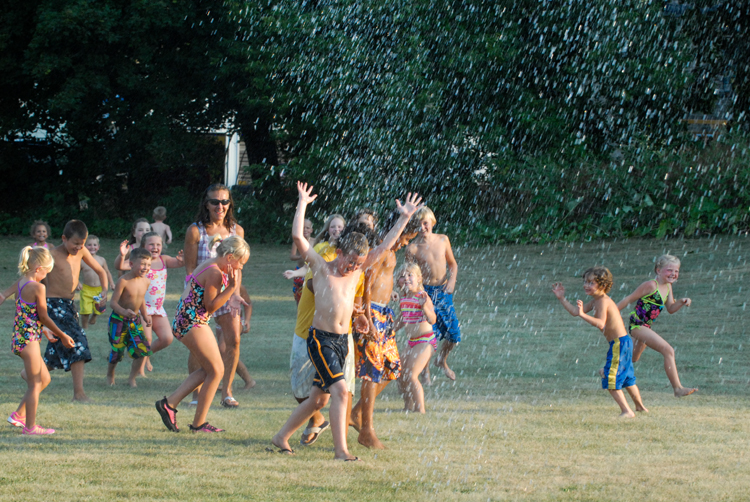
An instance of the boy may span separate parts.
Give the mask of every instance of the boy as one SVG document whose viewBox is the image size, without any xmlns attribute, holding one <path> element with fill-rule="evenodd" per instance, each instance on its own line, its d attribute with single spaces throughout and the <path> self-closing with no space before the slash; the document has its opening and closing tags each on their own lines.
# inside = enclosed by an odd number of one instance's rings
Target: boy
<svg viewBox="0 0 750 502">
<path fill-rule="evenodd" d="M 354 220 L 355 223 L 361 223 L 367 226 L 371 230 L 375 230 L 378 222 L 378 216 L 373 209 L 369 208 L 363 208 L 358 211 L 355 215 Z"/>
<path fill-rule="evenodd" d="M 364 235 L 354 232 L 339 242 L 335 260 L 327 262 L 312 249 L 303 235 L 303 224 L 306 208 L 317 196 L 311 195 L 312 189 L 305 183 L 297 182 L 299 200 L 293 224 L 292 236 L 303 258 L 308 262 L 313 273 L 312 282 L 315 293 L 315 311 L 307 342 L 308 352 L 317 373 L 309 398 L 299 405 L 279 432 L 273 437 L 272 442 L 282 453 L 293 454 L 288 442 L 292 434 L 328 402 L 330 393 L 331 405 L 329 413 L 334 444 L 335 460 L 354 461 L 360 460 L 349 453 L 346 442 L 348 392 L 345 381 L 343 368 L 348 350 L 348 332 L 354 306 L 355 291 L 361 275 L 361 269 L 378 259 L 384 250 L 392 247 L 411 216 L 417 209 L 421 199 L 415 194 L 409 194 L 405 206 L 396 201 L 401 217 L 382 244 L 371 253 Z"/>
<path fill-rule="evenodd" d="M 621 410 L 620 418 L 634 418 L 635 414 L 629 406 L 622 392 L 623 387 L 627 390 L 636 407 L 636 411 L 649 412 L 643 405 L 639 391 L 636 385 L 632 362 L 632 340 L 626 331 L 618 307 L 607 294 L 611 290 L 613 279 L 611 272 L 605 267 L 593 267 L 585 271 L 583 275 L 585 293 L 593 299 L 585 304 L 579 299 L 576 308 L 565 299 L 565 289 L 560 282 L 553 284 L 553 292 L 564 307 L 571 315 L 580 317 L 593 326 L 599 328 L 609 343 L 606 363 L 603 370 L 602 387 L 608 390 Z M 593 317 L 585 314 L 593 309 L 596 313 Z"/>
<path fill-rule="evenodd" d="M 85 402 L 89 400 L 83 389 L 84 363 L 91 361 L 91 355 L 85 333 L 78 324 L 78 314 L 75 309 L 73 297 L 79 281 L 82 262 L 86 263 L 99 278 L 102 288 L 101 299 L 95 306 L 100 312 L 105 310 L 109 285 L 107 273 L 84 246 L 88 233 L 86 225 L 81 220 L 71 220 L 64 227 L 61 244 L 55 247 L 50 251 L 55 261 L 55 265 L 43 282 L 47 288 L 48 315 L 58 327 L 74 339 L 76 345 L 71 349 L 65 348 L 60 341 L 48 343 L 44 356 L 44 360 L 49 370 L 61 368 L 72 373 L 74 389 L 74 401 Z"/>
<path fill-rule="evenodd" d="M 133 360 L 128 382 L 131 387 L 136 388 L 136 378 L 141 372 L 146 358 L 152 355 L 149 343 L 144 335 L 139 316 L 139 312 L 147 326 L 151 326 L 151 318 L 147 313 L 145 301 L 145 294 L 150 284 L 150 280 L 146 276 L 150 270 L 152 258 L 150 252 L 144 248 L 136 248 L 131 251 L 129 258 L 130 270 L 117 280 L 111 302 L 112 312 L 109 322 L 109 339 L 112 350 L 108 359 L 107 384 L 113 386 L 115 382 L 114 376 L 116 365 L 121 361 L 126 349 Z"/>
<path fill-rule="evenodd" d="M 356 348 L 356 376 L 362 379 L 360 399 L 351 412 L 354 427 L 359 431 L 358 443 L 370 448 L 381 449 L 385 448 L 376 436 L 373 424 L 374 404 L 376 398 L 392 380 L 396 380 L 400 374 L 400 360 L 393 327 L 393 310 L 388 306 L 393 289 L 393 276 L 397 261 L 395 253 L 417 235 L 417 227 L 410 222 L 395 244 L 365 271 L 365 285 L 364 302 L 368 323 L 369 332 L 357 333 Z M 389 230 L 396 222 L 397 213 L 387 220 L 384 230 Z"/>
<path fill-rule="evenodd" d="M 172 234 L 169 226 L 163 222 L 166 218 L 166 208 L 162 206 L 159 206 L 154 209 L 153 214 L 154 223 L 151 224 L 151 230 L 159 235 L 162 239 L 165 248 L 172 243 Z"/>
<path fill-rule="evenodd" d="M 413 218 L 418 228 L 418 237 L 406 247 L 405 260 L 409 262 L 416 262 L 422 271 L 424 288 L 434 304 L 437 320 L 433 328 L 439 340 L 443 340 L 434 365 L 443 369 L 444 374 L 451 380 L 455 380 L 455 372 L 448 367 L 447 359 L 449 354 L 461 340 L 461 333 L 453 302 L 453 297 L 457 276 L 458 266 L 453 254 L 450 242 L 446 235 L 432 233 L 436 220 L 433 212 L 426 206 L 416 212 Z"/>
<path fill-rule="evenodd" d="M 80 318 L 82 328 L 86 329 L 89 324 L 94 325 L 96 322 L 96 317 L 101 314 L 94 306 L 95 298 L 97 301 L 102 290 L 101 283 L 97 274 L 85 262 L 81 264 L 81 277 L 79 285 L 80 293 Z M 96 254 L 100 248 L 99 238 L 92 234 L 87 237 L 85 246 L 94 258 L 107 273 L 109 284 L 115 284 L 107 265 L 106 259 Z"/>
</svg>

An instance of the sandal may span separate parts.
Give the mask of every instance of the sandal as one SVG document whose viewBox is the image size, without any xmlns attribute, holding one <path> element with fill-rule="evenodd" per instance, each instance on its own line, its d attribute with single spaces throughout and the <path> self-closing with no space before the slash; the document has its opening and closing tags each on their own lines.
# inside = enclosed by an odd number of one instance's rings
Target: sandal
<svg viewBox="0 0 750 502">
<path fill-rule="evenodd" d="M 290 449 L 283 448 L 279 448 L 274 445 L 271 446 L 273 447 L 267 447 L 266 446 L 265 451 L 269 453 L 277 453 L 285 455 L 293 455 L 295 454 L 294 450 Z"/>
<path fill-rule="evenodd" d="M 316 442 L 322 432 L 329 428 L 330 424 L 328 421 L 324 421 L 320 426 L 316 427 L 309 427 L 305 429 L 300 440 L 300 444 L 303 446 L 307 446 L 311 445 Z M 305 436 L 308 436 L 306 441 Z"/>
<path fill-rule="evenodd" d="M 239 404 L 237 400 L 231 396 L 228 396 L 221 401 L 221 405 L 226 408 L 235 408 L 239 407 Z"/>
</svg>

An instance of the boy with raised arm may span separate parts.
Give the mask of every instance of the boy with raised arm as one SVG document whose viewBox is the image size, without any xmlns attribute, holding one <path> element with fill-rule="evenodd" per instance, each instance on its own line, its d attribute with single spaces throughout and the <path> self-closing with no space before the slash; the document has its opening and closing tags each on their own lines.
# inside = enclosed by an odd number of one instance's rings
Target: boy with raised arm
<svg viewBox="0 0 750 502">
<path fill-rule="evenodd" d="M 140 374 L 146 358 L 152 355 L 150 345 L 144 334 L 140 319 L 141 316 L 147 326 L 151 326 L 151 318 L 146 309 L 145 295 L 150 285 L 150 279 L 146 276 L 150 272 L 152 257 L 150 252 L 144 248 L 134 248 L 129 255 L 129 262 L 130 270 L 117 280 L 111 301 L 112 313 L 109 320 L 109 341 L 112 349 L 108 359 L 107 383 L 112 387 L 115 383 L 115 369 L 126 351 L 133 360 L 128 382 L 131 387 L 136 388 L 136 376 Z"/>
<path fill-rule="evenodd" d="M 98 275 L 102 288 L 101 299 L 95 306 L 102 312 L 106 309 L 107 294 L 109 287 L 108 277 L 105 271 L 84 246 L 88 233 L 86 225 L 81 220 L 71 220 L 64 227 L 61 244 L 50 250 L 55 262 L 55 266 L 43 281 L 47 289 L 48 315 L 58 327 L 71 337 L 75 343 L 73 348 L 66 348 L 60 341 L 48 343 L 44 356 L 44 360 L 49 370 L 61 368 L 72 373 L 74 389 L 74 401 L 90 401 L 83 389 L 84 363 L 92 360 L 85 333 L 79 325 L 77 312 L 73 300 L 74 294 L 78 285 L 82 260 Z"/>
<path fill-rule="evenodd" d="M 619 310 L 614 302 L 607 294 L 611 290 L 613 279 L 611 272 L 605 267 L 591 267 L 583 273 L 585 293 L 593 299 L 585 304 L 579 299 L 575 308 L 565 297 L 565 289 L 560 282 L 553 284 L 553 292 L 562 305 L 571 315 L 580 317 L 593 326 L 601 330 L 609 345 L 606 363 L 603 370 L 602 388 L 608 390 L 621 409 L 620 418 L 631 418 L 635 417 L 622 392 L 623 387 L 628 391 L 636 407 L 636 411 L 649 412 L 643 405 L 634 374 L 632 359 L 633 343 L 626 331 Z M 587 315 L 593 308 L 595 312 L 594 316 Z"/>
<path fill-rule="evenodd" d="M 308 351 L 317 373 L 309 398 L 298 405 L 283 427 L 272 439 L 272 444 L 283 453 L 293 453 L 288 441 L 294 432 L 327 403 L 330 395 L 331 405 L 329 412 L 336 460 L 355 461 L 359 459 L 349 453 L 346 441 L 348 391 L 345 383 L 343 370 L 348 349 L 348 332 L 354 306 L 355 291 L 362 273 L 361 268 L 377 260 L 385 249 L 392 247 L 413 213 L 417 210 L 420 198 L 410 193 L 404 206 L 396 201 L 401 218 L 379 247 L 368 254 L 369 248 L 365 235 L 352 233 L 340 242 L 336 251 L 337 258 L 328 263 L 312 249 L 302 234 L 306 207 L 317 197 L 306 183 L 297 182 L 299 199 L 293 225 L 292 237 L 302 257 L 308 262 L 313 273 L 312 279 L 315 292 L 315 312 L 307 341 Z"/>
<path fill-rule="evenodd" d="M 455 380 L 455 372 L 449 368 L 447 361 L 448 356 L 455 347 L 461 340 L 461 333 L 453 302 L 453 295 L 456 283 L 458 268 L 449 239 L 446 235 L 432 233 L 436 220 L 433 212 L 426 206 L 417 211 L 413 218 L 418 227 L 418 237 L 406 247 L 405 261 L 410 262 L 416 262 L 420 267 L 423 277 L 423 284 L 434 305 L 437 320 L 433 327 L 438 339 L 443 341 L 438 352 L 435 365 L 443 369 L 444 374 L 451 380 Z"/>
</svg>

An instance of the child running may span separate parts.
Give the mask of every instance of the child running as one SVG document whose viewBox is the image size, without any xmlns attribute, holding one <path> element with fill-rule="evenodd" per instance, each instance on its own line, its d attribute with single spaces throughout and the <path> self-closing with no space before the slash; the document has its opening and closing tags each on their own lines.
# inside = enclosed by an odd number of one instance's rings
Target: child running
<svg viewBox="0 0 750 502">
<path fill-rule="evenodd" d="M 50 245 L 47 241 L 51 236 L 51 230 L 47 222 L 40 220 L 35 220 L 30 227 L 30 236 L 36 241 L 29 246 L 34 247 L 41 247 L 49 249 Z"/>
<path fill-rule="evenodd" d="M 620 418 L 634 418 L 635 414 L 629 406 L 621 389 L 624 387 L 628 392 L 635 405 L 637 411 L 649 412 L 644 406 L 637 386 L 632 363 L 633 346 L 632 340 L 626 331 L 618 307 L 607 294 L 613 285 L 613 278 L 610 271 L 603 267 L 591 267 L 583 273 L 585 293 L 593 299 L 585 304 L 579 299 L 576 307 L 566 300 L 564 287 L 560 282 L 553 284 L 552 291 L 563 306 L 571 315 L 580 317 L 593 326 L 599 328 L 609 343 L 607 358 L 602 377 L 602 388 L 608 390 L 621 410 Z M 593 317 L 585 314 L 593 309 L 596 313 Z"/>
<path fill-rule="evenodd" d="M 196 432 L 223 432 L 223 430 L 210 425 L 206 420 L 207 413 L 224 373 L 224 366 L 216 339 L 209 325 L 211 315 L 228 301 L 239 289 L 240 272 L 249 259 L 250 249 L 244 239 L 238 236 L 229 236 L 222 241 L 216 249 L 217 257 L 198 264 L 196 271 L 188 276 L 187 286 L 180 299 L 172 326 L 174 336 L 186 346 L 199 364 L 200 368 L 192 372 L 182 384 L 171 395 L 156 402 L 156 408 L 168 430 L 179 432 L 176 421 L 177 405 L 200 385 L 194 418 L 189 430 Z"/>
<path fill-rule="evenodd" d="M 437 347 L 436 338 L 433 329 L 436 319 L 435 309 L 430 297 L 423 288 L 421 267 L 414 263 L 406 263 L 399 273 L 399 278 L 403 277 L 403 297 L 399 300 L 400 312 L 394 330 L 404 329 L 408 337 L 408 347 L 403 356 L 403 371 L 399 381 L 400 390 L 403 395 L 405 406 L 404 411 L 410 411 L 425 414 L 424 392 L 418 377 L 427 365 Z"/>
<path fill-rule="evenodd" d="M 99 302 L 102 289 L 98 275 L 84 261 L 81 265 L 81 282 L 79 283 L 80 295 L 80 303 L 81 325 L 84 329 L 88 328 L 89 324 L 95 325 L 97 316 L 103 314 L 94 306 Z M 100 248 L 99 238 L 92 234 L 87 237 L 85 246 L 94 258 L 106 272 L 110 284 L 115 284 L 107 265 L 106 259 L 97 254 Z"/>
<path fill-rule="evenodd" d="M 159 206 L 154 209 L 152 217 L 154 221 L 151 225 L 151 230 L 156 233 L 161 237 L 164 247 L 166 247 L 172 243 L 172 235 L 171 228 L 163 222 L 166 219 L 167 213 L 165 206 Z"/>
<path fill-rule="evenodd" d="M 656 279 L 647 281 L 642 284 L 632 293 L 620 301 L 617 305 L 619 310 L 624 310 L 631 302 L 636 301 L 636 309 L 630 313 L 629 332 L 635 340 L 633 351 L 633 361 L 637 362 L 647 346 L 662 354 L 664 361 L 664 369 L 673 388 L 675 397 L 686 397 L 699 389 L 683 387 L 680 381 L 676 367 L 675 352 L 671 345 L 653 330 L 651 326 L 664 308 L 671 314 L 675 313 L 685 306 L 691 306 L 691 298 L 682 298 L 676 301 L 673 296 L 672 285 L 679 278 L 680 261 L 677 257 L 666 254 L 657 258 L 655 266 Z"/>
<path fill-rule="evenodd" d="M 141 371 L 146 357 L 151 355 L 150 345 L 143 333 L 140 317 L 142 317 L 146 326 L 151 326 L 151 317 L 147 312 L 144 298 L 150 282 L 147 276 L 151 266 L 152 258 L 150 252 L 142 248 L 136 248 L 131 251 L 129 258 L 129 271 L 119 278 L 115 286 L 113 296 L 111 301 L 112 313 L 109 320 L 109 341 L 112 349 L 108 359 L 107 383 L 112 387 L 115 383 L 115 369 L 126 351 L 133 360 L 128 382 L 131 387 L 136 388 L 136 377 Z"/>
<path fill-rule="evenodd" d="M 82 261 L 91 267 L 98 276 L 102 285 L 101 299 L 95 307 L 100 311 L 104 311 L 106 307 L 107 293 L 110 285 L 106 272 L 84 246 L 88 233 L 86 225 L 81 220 L 71 220 L 64 227 L 61 244 L 50 250 L 56 266 L 49 272 L 44 280 L 47 290 L 47 302 L 50 318 L 74 340 L 75 344 L 73 348 L 65 347 L 61 341 L 47 343 L 44 359 L 48 369 L 61 368 L 72 373 L 74 392 L 73 401 L 85 402 L 89 400 L 83 389 L 84 371 L 84 364 L 92 359 L 85 332 L 79 327 L 78 314 L 75 308 L 73 297 L 78 284 Z"/>
<path fill-rule="evenodd" d="M 428 207 L 424 207 L 414 215 L 415 222 L 419 223 L 419 236 L 406 247 L 405 258 L 407 262 L 415 262 L 420 266 L 424 279 L 424 288 L 429 295 L 435 308 L 437 320 L 433 327 L 439 339 L 443 341 L 434 364 L 443 369 L 444 374 L 451 380 L 455 380 L 455 373 L 448 365 L 447 358 L 451 352 L 461 340 L 461 333 L 453 302 L 453 295 L 456 283 L 458 268 L 451 246 L 449 238 L 445 235 L 433 233 L 433 228 L 436 223 L 436 219 L 433 212 Z"/>
<path fill-rule="evenodd" d="M 303 235 L 303 224 L 307 205 L 314 201 L 316 197 L 306 183 L 297 182 L 299 198 L 293 224 L 292 237 L 313 273 L 312 283 L 315 294 L 315 311 L 307 342 L 308 353 L 317 373 L 309 398 L 298 405 L 282 428 L 271 440 L 280 453 L 293 454 L 288 440 L 315 412 L 323 408 L 331 397 L 331 406 L 329 412 L 334 445 L 334 459 L 354 462 L 360 459 L 349 453 L 346 441 L 348 389 L 345 382 L 344 367 L 348 349 L 348 332 L 350 328 L 356 289 L 362 274 L 361 269 L 377 260 L 385 249 L 392 247 L 421 200 L 416 194 L 410 194 L 403 206 L 396 200 L 401 218 L 379 247 L 370 254 L 366 236 L 353 232 L 338 243 L 335 260 L 328 262 L 312 249 Z"/>
<path fill-rule="evenodd" d="M 120 276 L 128 270 L 127 266 L 129 253 L 134 249 L 140 247 L 142 238 L 144 234 L 151 232 L 151 226 L 146 218 L 138 218 L 133 224 L 131 228 L 131 234 L 127 240 L 123 241 L 120 245 L 120 254 L 115 260 L 114 265 Z"/>
<path fill-rule="evenodd" d="M 16 294 L 16 311 L 12 341 L 12 352 L 23 360 L 24 368 L 22 376 L 27 383 L 27 390 L 18 408 L 8 418 L 9 423 L 22 429 L 23 435 L 47 435 L 55 433 L 54 429 L 42 427 L 36 423 L 36 418 L 40 393 L 52 380 L 41 355 L 40 343 L 42 332 L 51 342 L 59 342 L 68 349 L 75 346 L 74 340 L 59 329 L 47 314 L 46 295 L 46 287 L 40 283 L 54 266 L 54 260 L 47 248 L 26 246 L 21 252 L 18 267 L 21 278 L 0 295 L 0 305 L 10 296 Z M 42 324 L 48 328 L 57 338 L 42 329 Z"/>
</svg>

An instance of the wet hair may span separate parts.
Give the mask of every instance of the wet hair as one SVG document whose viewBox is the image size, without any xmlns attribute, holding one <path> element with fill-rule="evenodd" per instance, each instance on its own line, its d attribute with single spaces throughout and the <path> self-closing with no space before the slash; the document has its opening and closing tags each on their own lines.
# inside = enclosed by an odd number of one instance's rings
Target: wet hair
<svg viewBox="0 0 750 502">
<path fill-rule="evenodd" d="M 418 277 L 420 286 L 422 286 L 423 290 L 423 277 L 422 272 L 420 267 L 417 263 L 413 262 L 406 262 L 398 271 L 396 275 L 397 279 L 401 277 L 406 275 L 406 273 L 412 273 Z"/>
<path fill-rule="evenodd" d="M 130 234 L 128 240 L 128 244 L 133 244 L 136 242 L 135 233 L 139 223 L 145 223 L 149 224 L 149 228 L 150 228 L 150 224 L 148 220 L 145 218 L 138 218 L 133 224 L 131 228 Z"/>
<path fill-rule="evenodd" d="M 99 237 L 93 234 L 89 234 L 86 239 L 86 243 L 90 242 L 91 241 L 95 241 L 99 242 L 100 241 Z"/>
<path fill-rule="evenodd" d="M 161 236 L 159 233 L 151 231 L 151 232 L 146 233 L 142 236 L 140 246 L 142 248 L 144 248 L 146 243 L 147 239 L 153 237 L 158 237 L 161 241 Z"/>
<path fill-rule="evenodd" d="M 19 275 L 24 275 L 29 271 L 40 267 L 47 270 L 47 272 L 51 271 L 54 265 L 54 260 L 50 252 L 46 248 L 39 246 L 35 247 L 27 246 L 22 249 L 19 257 L 18 266 Z"/>
<path fill-rule="evenodd" d="M 219 258 L 231 254 L 237 259 L 240 260 L 250 256 L 250 248 L 247 242 L 241 237 L 234 235 L 222 240 L 216 250 Z"/>
<path fill-rule="evenodd" d="M 339 242 L 351 233 L 359 233 L 365 236 L 370 249 L 378 246 L 381 242 L 381 240 L 377 233 L 364 223 L 354 220 L 344 228 L 339 238 Z"/>
<path fill-rule="evenodd" d="M 211 223 L 210 213 L 207 207 L 209 197 L 207 196 L 210 192 L 223 190 L 228 192 L 228 198 L 230 202 L 226 212 L 223 224 L 226 228 L 231 230 L 232 226 L 237 222 L 234 216 L 234 203 L 231 190 L 225 185 L 220 183 L 210 185 L 205 191 L 197 215 L 196 213 L 195 221 L 204 225 Z"/>
<path fill-rule="evenodd" d="M 165 207 L 163 206 L 158 206 L 153 210 L 153 214 L 152 215 L 154 220 L 162 220 L 166 219 L 166 216 L 167 212 Z"/>
<path fill-rule="evenodd" d="M 63 230 L 63 236 L 67 239 L 74 237 L 78 237 L 82 239 L 86 239 L 88 235 L 88 231 L 87 227 L 83 221 L 73 219 L 67 222 Z"/>
<path fill-rule="evenodd" d="M 32 224 L 30 228 L 30 235 L 33 239 L 35 237 L 34 234 L 36 230 L 39 226 L 43 226 L 46 228 L 47 232 L 47 238 L 51 238 L 51 229 L 47 222 L 42 220 L 35 220 Z"/>
<path fill-rule="evenodd" d="M 132 262 L 139 260 L 147 259 L 151 260 L 152 256 L 150 252 L 140 246 L 139 248 L 132 249 L 129 256 L 129 261 Z"/>
<path fill-rule="evenodd" d="M 327 218 L 323 227 L 319 233 L 315 236 L 316 242 L 322 242 L 327 241 L 332 244 L 336 243 L 330 242 L 331 238 L 328 230 L 330 226 L 334 219 L 338 218 L 342 221 L 344 226 L 346 226 L 346 219 L 341 215 L 337 213 L 331 215 Z"/>
<path fill-rule="evenodd" d="M 582 276 L 583 280 L 592 279 L 605 294 L 609 293 L 613 285 L 613 277 L 610 271 L 605 267 L 591 267 L 584 272 Z"/>
<path fill-rule="evenodd" d="M 419 224 L 422 220 L 426 219 L 430 220 L 433 224 L 433 226 L 437 224 L 437 221 L 433 212 L 429 207 L 425 206 L 417 210 L 412 217 L 411 221 L 415 222 L 417 228 L 419 228 Z"/>
<path fill-rule="evenodd" d="M 378 214 L 372 209 L 368 207 L 361 209 L 357 211 L 353 219 L 355 221 L 359 220 L 360 217 L 364 215 L 368 215 L 372 217 L 373 221 L 373 227 L 377 227 L 379 220 Z"/>
<path fill-rule="evenodd" d="M 366 256 L 370 248 L 366 236 L 361 233 L 352 231 L 345 236 L 342 235 L 338 242 L 337 249 L 341 250 L 343 255 L 347 255 L 355 251 L 360 256 Z"/>
<path fill-rule="evenodd" d="M 655 272 L 669 264 L 675 264 L 679 267 L 681 262 L 677 257 L 669 254 L 665 254 L 658 257 L 655 261 L 655 269 L 654 267 Z"/>
</svg>

